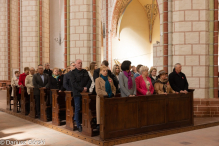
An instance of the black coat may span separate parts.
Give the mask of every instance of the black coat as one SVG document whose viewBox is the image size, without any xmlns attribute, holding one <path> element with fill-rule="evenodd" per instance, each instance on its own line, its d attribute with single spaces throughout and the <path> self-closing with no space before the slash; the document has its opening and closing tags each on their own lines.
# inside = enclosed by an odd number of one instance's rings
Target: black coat
<svg viewBox="0 0 219 146">
<path fill-rule="evenodd" d="M 70 80 L 70 76 L 72 75 L 72 71 L 70 71 L 64 75 L 63 83 L 63 87 L 68 91 L 72 91 L 72 88 Z"/>
<path fill-rule="evenodd" d="M 113 81 L 114 85 L 116 88 L 117 91 L 118 89 L 119 82 L 116 76 L 109 70 L 108 71 L 108 75 Z M 100 68 L 99 68 L 95 70 L 93 75 L 94 83 L 95 81 L 99 76 L 100 78 Z M 96 94 L 96 91 L 94 86 L 93 93 L 94 94 Z"/>
<path fill-rule="evenodd" d="M 39 73 L 35 74 L 33 76 L 32 82 L 33 80 L 34 91 L 34 95 L 40 95 L 40 90 L 38 89 L 44 87 L 49 88 L 49 76 L 47 74 L 43 74 L 44 78 L 44 82 L 43 82 L 41 77 Z"/>
<path fill-rule="evenodd" d="M 182 90 L 184 91 L 185 90 L 189 91 L 188 90 L 188 84 L 185 74 L 181 72 L 177 74 L 174 68 L 173 71 L 173 72 L 169 74 L 169 82 L 171 87 L 174 91 L 179 92 Z"/>
<path fill-rule="evenodd" d="M 154 80 L 154 79 L 151 75 L 149 76 L 151 79 L 151 81 L 153 85 L 153 87 L 155 83 L 158 78 L 156 75 L 156 80 Z"/>
<path fill-rule="evenodd" d="M 63 91 L 65 90 L 63 86 L 63 76 L 59 76 L 57 81 L 53 76 L 50 76 L 49 79 L 49 85 L 50 89 L 57 89 Z"/>
<path fill-rule="evenodd" d="M 45 69 L 44 72 L 46 74 L 49 76 L 52 76 L 52 71 L 50 69 L 48 70 Z"/>
<path fill-rule="evenodd" d="M 85 86 L 87 88 L 87 92 L 89 92 L 89 89 L 91 85 L 92 81 L 89 76 L 88 72 L 87 71 L 83 69 L 79 71 L 80 70 L 76 69 L 72 71 L 72 75 L 70 76 L 70 80 L 72 88 L 72 90 L 71 90 L 73 93 L 73 97 L 77 96 L 81 96 L 81 94 L 80 94 L 84 89 Z"/>
</svg>

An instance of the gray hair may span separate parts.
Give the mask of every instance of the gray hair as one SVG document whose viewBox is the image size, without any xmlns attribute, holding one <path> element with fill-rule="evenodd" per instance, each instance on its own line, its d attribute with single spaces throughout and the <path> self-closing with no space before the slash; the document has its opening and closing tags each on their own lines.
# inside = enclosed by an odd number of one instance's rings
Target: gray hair
<svg viewBox="0 0 219 146">
<path fill-rule="evenodd" d="M 75 64 L 78 60 L 83 61 L 81 59 L 76 59 Z"/>
<path fill-rule="evenodd" d="M 70 65 L 74 63 L 76 62 L 71 62 Z"/>
<path fill-rule="evenodd" d="M 32 66 L 30 69 L 31 71 L 31 69 L 35 70 Z"/>
<path fill-rule="evenodd" d="M 141 75 L 144 71 L 148 71 L 150 69 L 146 66 L 141 66 L 139 70 L 139 71 Z"/>
<path fill-rule="evenodd" d="M 180 63 L 176 63 L 174 66 L 175 69 L 177 65 L 181 65 L 180 66 L 182 65 Z"/>
</svg>

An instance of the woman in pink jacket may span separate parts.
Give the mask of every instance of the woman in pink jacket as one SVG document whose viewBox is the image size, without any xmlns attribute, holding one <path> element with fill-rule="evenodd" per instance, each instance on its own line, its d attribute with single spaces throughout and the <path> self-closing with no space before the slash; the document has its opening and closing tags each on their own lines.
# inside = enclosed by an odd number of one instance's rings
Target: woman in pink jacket
<svg viewBox="0 0 219 146">
<path fill-rule="evenodd" d="M 136 82 L 137 96 L 142 95 L 152 95 L 154 91 L 154 89 L 153 85 L 151 81 L 151 79 L 148 75 L 148 70 L 150 69 L 146 66 L 143 66 L 139 69 L 141 76 L 137 77 L 135 80 Z"/>
</svg>

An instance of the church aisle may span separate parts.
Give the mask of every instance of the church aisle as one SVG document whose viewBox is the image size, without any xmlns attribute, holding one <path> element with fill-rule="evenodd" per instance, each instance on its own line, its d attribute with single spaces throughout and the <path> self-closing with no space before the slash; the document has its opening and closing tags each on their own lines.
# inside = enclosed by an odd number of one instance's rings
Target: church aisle
<svg viewBox="0 0 219 146">
<path fill-rule="evenodd" d="M 9 114 L 2 112 L 0 112 L 0 146 L 1 146 L 1 140 L 20 141 L 38 140 L 42 140 L 42 144 L 43 143 L 45 139 L 45 145 L 48 146 L 94 146 L 94 144 L 89 143 L 79 139 L 73 137 L 62 133 L 43 126 L 36 124 Z M 25 146 L 28 146 L 27 142 Z M 10 146 L 14 146 L 12 143 Z"/>
</svg>

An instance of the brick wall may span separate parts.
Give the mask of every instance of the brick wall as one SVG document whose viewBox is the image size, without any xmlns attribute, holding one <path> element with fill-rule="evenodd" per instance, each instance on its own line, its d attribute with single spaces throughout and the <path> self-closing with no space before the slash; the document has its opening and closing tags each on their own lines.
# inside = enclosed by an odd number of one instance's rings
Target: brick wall
<svg viewBox="0 0 219 146">
<path fill-rule="evenodd" d="M 23 68 L 27 66 L 30 67 L 34 67 L 36 68 L 38 64 L 38 24 L 38 0 L 22 0 L 21 3 L 22 3 L 21 12 L 21 19 L 22 23 L 21 28 L 21 32 L 22 36 L 21 41 L 21 68 Z"/>
<path fill-rule="evenodd" d="M 96 25 L 97 23 L 96 27 L 97 28 L 93 27 L 93 33 L 96 33 L 96 60 L 98 66 L 100 66 L 101 58 L 101 9 L 102 1 L 100 0 L 96 0 Z M 93 19 L 94 21 L 94 16 Z M 95 31 L 96 29 L 96 32 Z"/>
<path fill-rule="evenodd" d="M 50 26 L 49 19 L 49 5 L 50 1 L 48 0 L 43 0 L 42 3 L 42 41 L 43 39 L 42 44 L 42 53 L 43 51 L 42 56 L 43 54 L 42 59 L 42 63 L 44 64 L 50 61 L 49 58 L 49 42 L 50 44 L 49 40 L 50 42 L 49 37 L 49 24 Z"/>
<path fill-rule="evenodd" d="M 11 54 L 11 73 L 10 78 L 12 77 L 13 73 L 13 69 L 19 69 L 19 43 L 18 38 L 19 40 L 18 25 L 18 1 L 16 0 L 10 0 L 10 30 L 11 31 L 10 36 L 10 40 L 11 46 L 10 44 Z"/>
<path fill-rule="evenodd" d="M 0 71 L 1 69 L 0 76 L 0 80 L 7 80 L 8 78 L 8 69 L 7 71 L 8 62 L 7 58 L 8 53 L 7 50 L 8 52 L 7 45 L 7 0 L 0 0 L 0 23 L 1 21 L 0 26 L 0 57 L 1 55 L 0 60 Z"/>
<path fill-rule="evenodd" d="M 182 63 L 182 70 L 186 75 L 189 83 L 189 87 L 195 90 L 194 94 L 194 98 L 204 98 L 208 97 L 209 81 L 209 54 L 208 46 L 209 40 L 209 32 L 208 34 L 209 29 L 208 20 L 209 16 L 208 12 L 209 6 L 208 1 L 204 0 L 203 1 L 193 0 L 187 0 L 183 1 L 173 1 L 168 10 L 171 12 L 172 18 L 170 16 L 168 21 L 171 22 L 168 26 L 169 38 L 169 51 L 168 55 L 170 55 L 168 60 L 169 72 L 172 72 L 173 66 L 176 63 Z M 160 45 L 154 45 L 153 52 L 154 59 L 153 61 L 154 65 L 159 70 L 163 68 L 163 36 L 161 36 Z M 163 5 L 161 0 L 158 0 L 159 10 L 160 13 L 161 33 L 163 32 L 163 26 L 162 28 L 163 18 Z"/>
<path fill-rule="evenodd" d="M 92 45 L 92 1 L 90 0 L 76 0 L 72 1 L 72 0 L 70 2 L 70 59 L 71 61 L 75 61 L 77 59 L 81 59 L 83 62 L 83 67 L 84 67 L 88 66 L 91 61 Z"/>
<path fill-rule="evenodd" d="M 208 75 L 209 70 L 208 65 L 209 65 L 208 52 L 209 35 L 208 34 L 209 29 L 208 20 L 209 19 L 208 14 L 209 5 L 207 0 L 201 0 L 203 1 L 196 0 L 190 1 L 192 0 L 187 0 L 183 1 L 173 1 L 173 40 L 172 44 L 173 44 L 172 48 L 173 54 L 173 64 L 180 62 L 183 66 L 183 71 L 186 75 L 189 83 L 190 88 L 196 89 L 194 93 L 194 98 L 204 98 L 208 97 L 208 79 L 209 73 Z"/>
<path fill-rule="evenodd" d="M 198 99 L 194 99 L 194 116 L 197 117 L 219 117 L 219 99 L 204 99 L 196 98 Z"/>
</svg>

